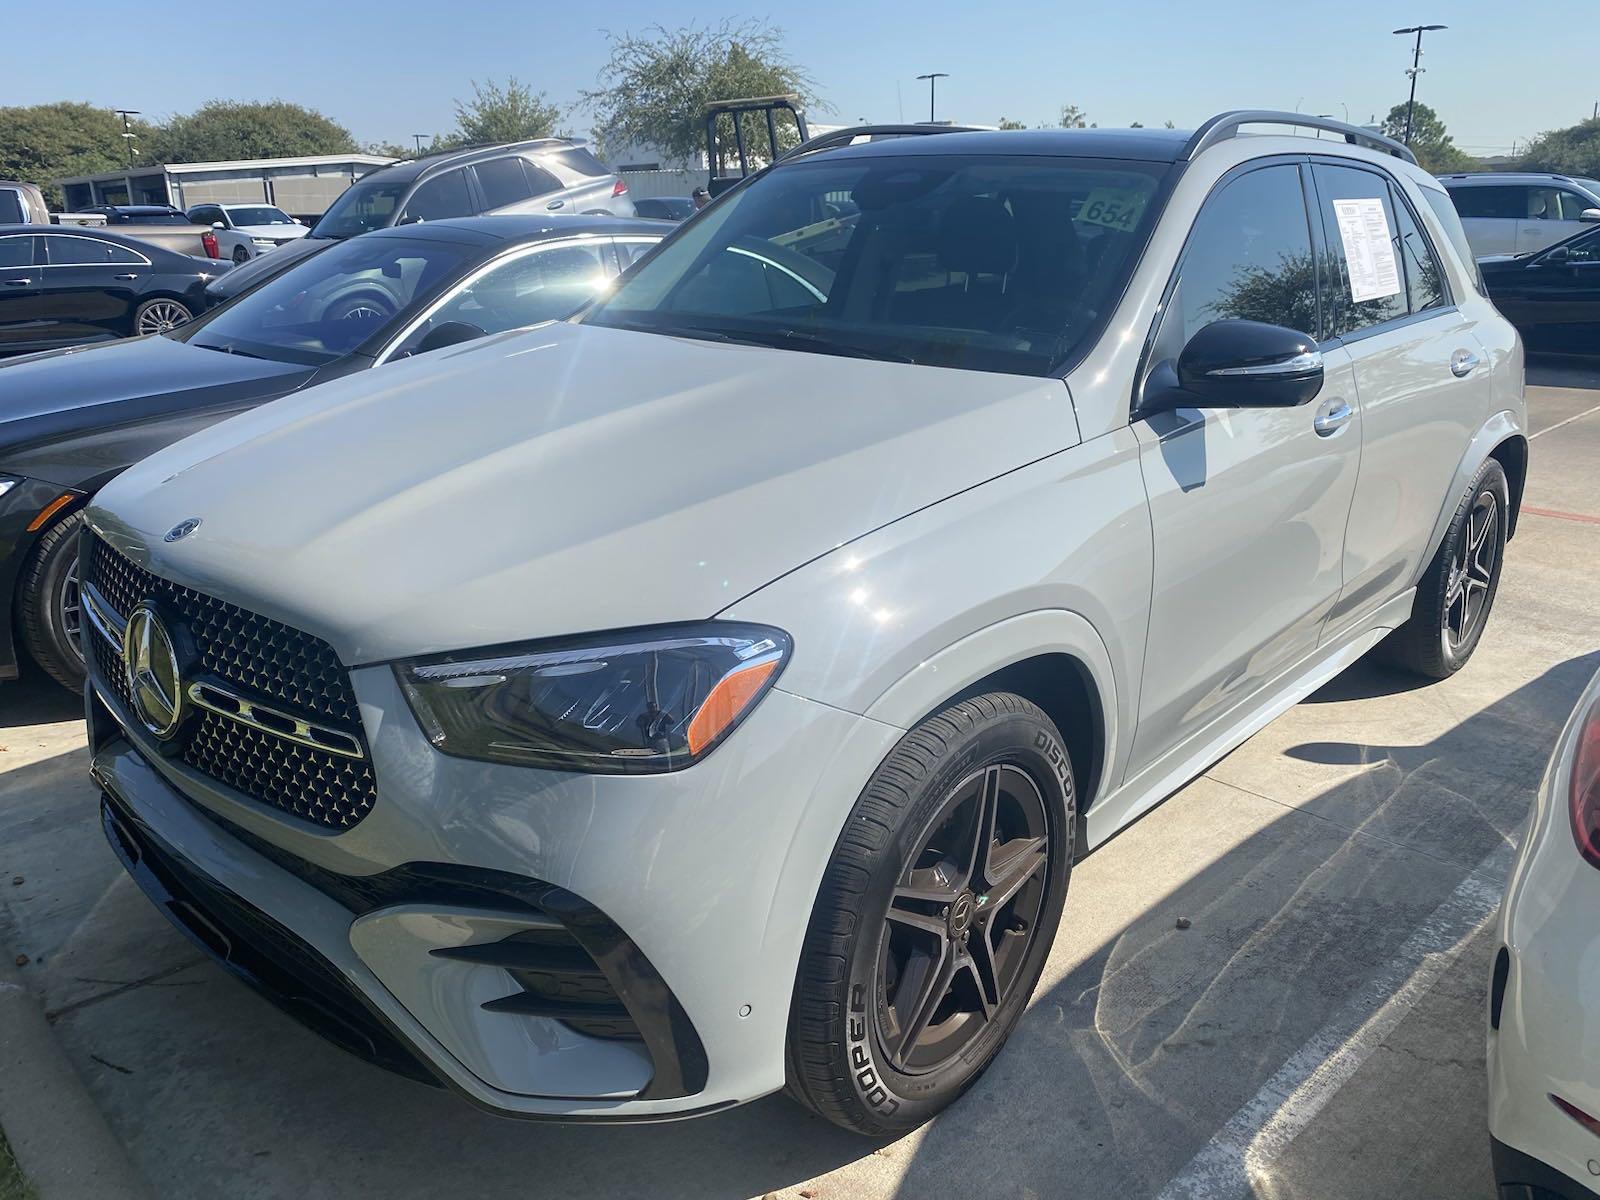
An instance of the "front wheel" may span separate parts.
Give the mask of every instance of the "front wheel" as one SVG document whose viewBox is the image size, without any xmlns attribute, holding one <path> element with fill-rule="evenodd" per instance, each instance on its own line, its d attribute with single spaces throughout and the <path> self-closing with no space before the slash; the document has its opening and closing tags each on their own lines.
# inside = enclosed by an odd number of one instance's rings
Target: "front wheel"
<svg viewBox="0 0 1600 1200">
<path fill-rule="evenodd" d="M 193 314 L 187 306 L 179 301 L 167 298 L 156 298 L 140 304 L 134 313 L 134 334 L 142 336 L 164 333 L 185 324 L 192 319 Z"/>
<path fill-rule="evenodd" d="M 247 250 L 242 246 L 236 246 L 232 253 L 232 261 L 237 265 L 241 265 L 249 261 L 251 256 Z"/>
<path fill-rule="evenodd" d="M 78 569 L 78 536 L 83 518 L 79 511 L 55 524 L 40 537 L 25 564 L 17 584 L 16 616 L 24 645 L 36 663 L 67 689 L 82 692 L 86 674 L 82 643 L 82 613 Z"/>
<path fill-rule="evenodd" d="M 791 1013 L 788 1053 L 789 1090 L 796 1099 L 841 1126 L 872 1136 L 903 1133 L 923 1123 L 961 1096 L 991 1062 L 1021 1017 L 1044 964 L 1061 915 L 1073 856 L 1074 796 L 1071 763 L 1056 727 L 1040 709 L 1017 695 L 996 692 L 952 705 L 909 732 L 874 774 L 849 817 L 822 881 L 802 953 Z"/>
<path fill-rule="evenodd" d="M 1464 495 L 1433 560 L 1419 583 L 1410 620 L 1383 643 L 1384 653 L 1398 665 L 1431 679 L 1445 679 L 1465 665 L 1481 639 L 1498 588 L 1508 527 L 1509 490 L 1503 467 L 1491 458 L 1482 465 Z"/>
</svg>

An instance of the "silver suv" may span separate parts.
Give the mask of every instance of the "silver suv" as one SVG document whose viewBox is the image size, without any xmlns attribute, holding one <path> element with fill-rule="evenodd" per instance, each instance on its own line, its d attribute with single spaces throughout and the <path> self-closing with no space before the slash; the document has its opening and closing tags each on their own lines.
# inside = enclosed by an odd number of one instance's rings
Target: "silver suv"
<svg viewBox="0 0 1600 1200">
<path fill-rule="evenodd" d="M 874 1135 L 906 1130 L 958 1099 L 1023 1017 L 1061 919 L 1073 862 L 1365 653 L 1379 650 L 1429 679 L 1458 670 L 1484 633 L 1527 463 L 1521 346 L 1482 294 L 1450 199 L 1400 145 L 1351 126 L 1281 113 L 1228 113 L 1196 131 L 939 132 L 937 127 L 825 134 L 730 190 L 642 259 L 581 317 L 458 347 L 295 394 L 165 449 L 112 482 L 88 511 L 82 561 L 93 765 L 112 842 L 144 889 L 232 969 L 344 1045 L 508 1115 L 639 1121 L 715 1110 L 782 1089 L 840 1125 Z M 1310 125 L 1334 140 L 1241 129 Z"/>
<path fill-rule="evenodd" d="M 1600 181 L 1554 174 L 1483 173 L 1440 176 L 1440 180 L 1452 198 L 1476 257 L 1531 254 L 1600 221 Z"/>
<path fill-rule="evenodd" d="M 591 214 L 633 218 L 635 211 L 626 182 L 603 164 L 578 139 L 544 138 L 520 142 L 461 148 L 400 161 L 365 174 L 338 197 L 304 237 L 279 247 L 262 261 L 247 261 L 208 293 L 214 303 L 228 299 L 283 268 L 340 240 L 379 228 L 442 219 L 506 213 Z"/>
</svg>

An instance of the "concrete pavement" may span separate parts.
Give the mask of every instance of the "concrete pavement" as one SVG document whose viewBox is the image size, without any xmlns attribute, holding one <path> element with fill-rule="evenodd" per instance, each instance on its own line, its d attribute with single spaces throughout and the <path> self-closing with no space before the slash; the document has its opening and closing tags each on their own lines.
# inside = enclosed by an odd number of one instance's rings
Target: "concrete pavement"
<svg viewBox="0 0 1600 1200">
<path fill-rule="evenodd" d="M 1529 372 L 1535 436 L 1527 506 L 1486 636 L 1473 662 L 1454 679 L 1428 688 L 1364 662 L 1282 718 L 1076 868 L 1061 932 L 1028 1015 L 1008 1048 L 970 1095 L 931 1126 L 890 1144 L 862 1142 L 776 1098 L 676 1126 L 588 1128 L 519 1124 L 482 1115 L 449 1096 L 392 1078 L 327 1047 L 205 962 L 142 900 L 102 842 L 74 702 L 42 685 L 7 687 L 0 701 L 0 941 L 31 956 L 21 976 L 42 998 L 71 1061 L 158 1195 L 176 1197 L 497 1196 L 808 1197 L 1231 1197 L 1238 1181 L 1260 1198 L 1395 1196 L 1491 1200 L 1484 1100 L 1482 998 L 1494 946 L 1483 927 L 1549 749 L 1579 690 L 1600 665 L 1600 390 L 1600 371 L 1556 362 Z"/>
</svg>

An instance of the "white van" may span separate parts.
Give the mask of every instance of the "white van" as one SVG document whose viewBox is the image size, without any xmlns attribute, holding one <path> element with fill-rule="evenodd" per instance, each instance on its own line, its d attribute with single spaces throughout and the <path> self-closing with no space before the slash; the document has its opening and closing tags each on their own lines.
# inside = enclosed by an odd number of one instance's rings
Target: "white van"
<svg viewBox="0 0 1600 1200">
<path fill-rule="evenodd" d="M 1600 181 L 1552 174 L 1480 173 L 1438 177 L 1452 198 L 1465 229 L 1473 252 L 1478 257 L 1533 253 L 1573 234 L 1587 224 L 1600 221 Z"/>
</svg>

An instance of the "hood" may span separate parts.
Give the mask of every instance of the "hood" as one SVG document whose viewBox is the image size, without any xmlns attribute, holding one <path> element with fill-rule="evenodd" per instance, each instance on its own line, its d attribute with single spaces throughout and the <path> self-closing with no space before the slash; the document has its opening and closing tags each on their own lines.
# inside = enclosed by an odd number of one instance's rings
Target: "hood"
<svg viewBox="0 0 1600 1200">
<path fill-rule="evenodd" d="M 103 490 L 89 520 L 126 553 L 159 573 L 323 637 L 351 664 L 556 635 L 709 617 L 781 574 L 899 517 L 1076 442 L 1076 423 L 1064 382 L 696 341 L 558 322 L 346 377 L 222 423 L 138 463 Z M 193 535 L 168 545 L 162 533 L 195 516 L 203 522 Z"/>
<path fill-rule="evenodd" d="M 298 225 L 270 224 L 264 225 L 235 226 L 235 231 L 250 237 L 268 238 L 278 241 L 296 240 L 303 237 L 310 232 L 307 227 Z"/>
<path fill-rule="evenodd" d="M 314 373 L 312 368 L 204 350 L 160 335 L 48 352 L 0 364 L 0 468 L 24 474 L 37 473 L 17 457 L 64 437 L 155 419 L 166 415 L 269 398 L 299 387 Z M 37 476 L 72 486 L 74 480 L 53 479 L 49 474 Z"/>
</svg>

